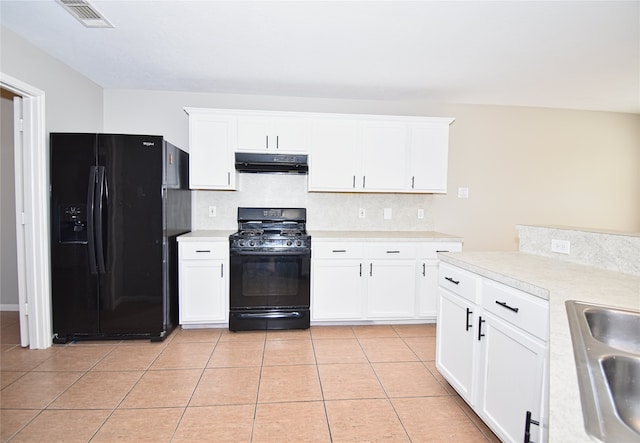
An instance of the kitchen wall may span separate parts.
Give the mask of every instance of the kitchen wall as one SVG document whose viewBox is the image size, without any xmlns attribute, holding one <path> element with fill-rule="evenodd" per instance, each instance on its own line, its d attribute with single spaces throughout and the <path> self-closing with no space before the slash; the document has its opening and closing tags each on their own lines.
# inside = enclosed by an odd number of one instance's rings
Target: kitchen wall
<svg viewBox="0 0 640 443">
<path fill-rule="evenodd" d="M 577 226 L 622 231 L 640 232 L 640 115 L 533 108 L 428 103 L 410 98 L 394 102 L 291 97 L 280 97 L 129 90 L 103 90 L 85 77 L 24 41 L 10 31 L 0 27 L 0 68 L 3 72 L 46 92 L 46 126 L 48 131 L 94 131 L 161 134 L 180 146 L 188 148 L 188 119 L 183 107 L 200 107 L 435 116 L 456 118 L 450 132 L 449 191 L 448 195 L 308 194 L 303 191 L 304 179 L 273 176 L 256 177 L 240 176 L 240 192 L 195 192 L 195 228 L 234 228 L 235 210 L 238 205 L 300 203 L 308 206 L 311 229 L 432 229 L 465 237 L 465 250 L 518 250 L 516 224 L 544 224 Z M 381 218 L 383 207 L 392 207 L 394 216 L 390 224 Z M 456 190 L 463 186 L 469 188 L 469 199 L 457 199 Z M 209 204 L 217 207 L 218 216 L 211 220 L 206 214 Z M 367 218 L 363 220 L 356 217 L 357 206 L 367 208 Z M 425 211 L 425 219 L 420 221 L 414 215 L 421 206 Z M 281 189 L 294 190 L 285 201 Z M 251 190 L 258 190 L 254 201 Z"/>
<path fill-rule="evenodd" d="M 0 308 L 4 310 L 10 309 L 15 310 L 18 306 L 17 250 L 16 237 L 14 153 L 13 120 L 13 94 L 0 88 L 0 114 L 1 118 L 0 141 L 0 199 L 2 203 L 0 207 Z"/>
<path fill-rule="evenodd" d="M 102 88 L 81 74 L 22 39 L 8 29 L 0 26 L 0 40 L 1 44 L 0 59 L 0 69 L 3 73 L 45 92 L 45 124 L 47 132 L 63 131 L 72 132 L 97 132 L 102 131 L 103 119 L 102 108 L 103 92 Z"/>
<path fill-rule="evenodd" d="M 188 119 L 183 107 L 204 107 L 435 116 L 456 118 L 450 129 L 449 190 L 447 195 L 357 194 L 306 194 L 304 177 L 240 175 L 240 191 L 197 191 L 194 197 L 194 229 L 214 228 L 231 229 L 235 226 L 235 208 L 244 205 L 299 205 L 308 207 L 310 229 L 393 229 L 402 230 L 431 229 L 465 237 L 465 250 L 518 250 L 517 224 L 542 224 L 565 225 L 624 231 L 640 231 L 640 115 L 536 108 L 426 103 L 410 100 L 399 102 L 212 94 L 127 90 L 104 90 L 105 131 L 162 134 L 179 146 L 188 148 Z M 395 217 L 390 221 L 381 219 L 383 207 L 391 207 Z M 457 199 L 457 187 L 469 187 L 469 199 Z M 367 208 L 367 219 L 357 219 L 357 207 Z M 216 206 L 217 218 L 208 218 L 209 205 Z M 425 208 L 425 220 L 417 220 L 417 208 Z"/>
</svg>

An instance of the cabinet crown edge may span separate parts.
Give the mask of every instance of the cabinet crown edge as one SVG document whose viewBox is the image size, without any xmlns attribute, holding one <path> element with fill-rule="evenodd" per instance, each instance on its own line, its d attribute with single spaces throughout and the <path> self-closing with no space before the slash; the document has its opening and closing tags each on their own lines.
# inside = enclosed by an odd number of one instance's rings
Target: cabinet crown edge
<svg viewBox="0 0 640 443">
<path fill-rule="evenodd" d="M 197 107 L 183 107 L 184 111 L 189 115 L 195 115 L 199 114 L 204 115 L 249 116 L 280 117 L 333 118 L 350 119 L 363 119 L 374 120 L 379 119 L 388 121 L 395 120 L 399 122 L 412 123 L 446 123 L 450 126 L 456 119 L 452 117 L 437 117 L 413 115 L 366 114 L 321 112 L 297 111 L 256 110 L 250 109 L 209 108 Z"/>
</svg>

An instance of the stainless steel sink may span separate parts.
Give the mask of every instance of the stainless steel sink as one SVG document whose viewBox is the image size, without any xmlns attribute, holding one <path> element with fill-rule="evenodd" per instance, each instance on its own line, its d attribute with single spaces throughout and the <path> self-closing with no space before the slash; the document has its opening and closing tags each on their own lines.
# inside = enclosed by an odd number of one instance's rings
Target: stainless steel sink
<svg viewBox="0 0 640 443">
<path fill-rule="evenodd" d="M 566 305 L 577 371 L 581 401 L 586 431 L 595 439 L 605 442 L 640 442 L 640 312 L 626 309 L 585 303 L 577 301 L 567 301 Z"/>
<path fill-rule="evenodd" d="M 640 354 L 640 314 L 616 309 L 610 309 L 595 307 L 583 310 L 588 324 L 591 335 L 597 340 L 611 347 L 633 353 Z"/>
</svg>

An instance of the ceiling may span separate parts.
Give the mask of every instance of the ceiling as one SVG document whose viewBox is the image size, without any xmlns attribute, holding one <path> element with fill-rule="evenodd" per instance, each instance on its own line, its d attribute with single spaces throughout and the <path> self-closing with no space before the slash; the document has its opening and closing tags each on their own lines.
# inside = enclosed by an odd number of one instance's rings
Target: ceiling
<svg viewBox="0 0 640 443">
<path fill-rule="evenodd" d="M 32 1 L 0 0 L 0 24 L 107 89 L 139 89 L 288 96 L 509 105 L 640 113 L 640 1 L 352 1 L 132 1 L 91 1 L 115 28 L 86 28 L 54 0 Z"/>
</svg>

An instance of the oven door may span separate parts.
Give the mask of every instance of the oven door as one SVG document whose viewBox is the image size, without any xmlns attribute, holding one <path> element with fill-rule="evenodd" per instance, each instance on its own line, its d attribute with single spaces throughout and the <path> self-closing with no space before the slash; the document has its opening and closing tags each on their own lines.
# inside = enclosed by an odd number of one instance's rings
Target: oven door
<svg viewBox="0 0 640 443">
<path fill-rule="evenodd" d="M 262 309 L 266 310 L 300 308 L 309 308 L 310 302 L 310 250 L 298 251 L 230 251 L 230 310 L 251 310 Z"/>
</svg>

